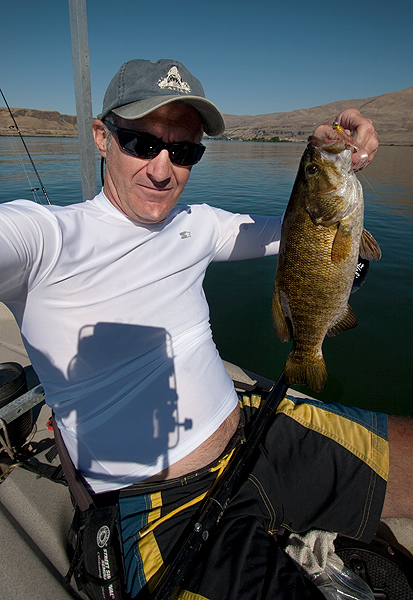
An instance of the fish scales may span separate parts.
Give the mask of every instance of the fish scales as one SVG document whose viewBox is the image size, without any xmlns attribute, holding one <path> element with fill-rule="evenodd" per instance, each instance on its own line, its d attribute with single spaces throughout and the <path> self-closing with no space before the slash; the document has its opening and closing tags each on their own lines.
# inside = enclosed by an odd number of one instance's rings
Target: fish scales
<svg viewBox="0 0 413 600">
<path fill-rule="evenodd" d="M 287 360 L 284 372 L 288 383 L 305 384 L 318 391 L 324 388 L 327 378 L 327 371 L 322 352 L 322 345 L 326 335 L 333 335 L 357 325 L 357 320 L 348 304 L 359 255 L 366 259 L 380 258 L 380 250 L 372 235 L 363 229 L 363 217 L 364 209 L 362 188 L 351 167 L 352 149 L 348 143 L 342 140 L 330 143 L 311 137 L 309 143 L 302 157 L 297 175 L 283 221 L 276 279 L 273 300 L 273 317 L 276 330 L 281 341 L 293 340 L 293 348 Z"/>
</svg>

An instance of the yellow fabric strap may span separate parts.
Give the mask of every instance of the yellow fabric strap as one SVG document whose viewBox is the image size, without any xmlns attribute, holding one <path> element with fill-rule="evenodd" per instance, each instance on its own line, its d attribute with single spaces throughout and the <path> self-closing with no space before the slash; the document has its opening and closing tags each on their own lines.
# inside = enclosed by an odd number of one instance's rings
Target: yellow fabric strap
<svg viewBox="0 0 413 600">
<path fill-rule="evenodd" d="M 180 593 L 177 600 L 208 600 L 207 598 L 201 595 L 191 592 L 187 590 L 185 590 Z"/>
<path fill-rule="evenodd" d="M 153 531 L 155 528 L 175 515 L 200 502 L 205 498 L 208 493 L 208 491 L 194 498 L 188 502 L 180 506 L 161 517 L 162 497 L 161 492 L 151 494 L 151 502 L 154 510 L 150 511 L 148 517 L 148 524 L 140 530 L 139 534 L 141 539 Z M 211 472 L 218 471 L 216 481 L 218 480 L 232 456 L 234 450 L 232 450 L 221 459 L 215 467 L 211 468 Z"/>
<path fill-rule="evenodd" d="M 287 397 L 282 400 L 276 413 L 282 413 L 290 417 L 305 427 L 332 439 L 363 461 L 381 477 L 387 481 L 389 466 L 389 452 L 388 441 L 372 432 L 363 425 L 345 418 L 341 415 L 325 410 L 321 402 L 319 407 L 313 404 L 296 404 Z"/>
<path fill-rule="evenodd" d="M 251 396 L 245 395 L 244 394 L 240 400 L 239 399 L 239 404 L 241 408 L 248 406 L 254 408 L 260 408 L 262 400 L 261 396 L 252 394 Z"/>
<path fill-rule="evenodd" d="M 150 532 L 149 534 L 139 541 L 138 545 L 144 571 L 146 581 L 149 585 L 151 591 L 154 589 L 165 569 L 165 568 L 161 553 L 153 532 Z"/>
</svg>

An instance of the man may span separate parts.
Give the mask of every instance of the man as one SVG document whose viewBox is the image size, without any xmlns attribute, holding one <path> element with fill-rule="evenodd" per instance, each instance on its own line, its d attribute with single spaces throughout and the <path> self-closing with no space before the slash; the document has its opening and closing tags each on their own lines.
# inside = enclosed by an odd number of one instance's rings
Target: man
<svg viewBox="0 0 413 600">
<path fill-rule="evenodd" d="M 0 206 L 1 300 L 9 306 L 19 323 L 26 348 L 43 385 L 71 458 L 100 503 L 113 491 L 118 499 L 127 595 L 143 598 L 154 588 L 189 521 L 231 457 L 234 447 L 244 440 L 257 407 L 252 401 L 241 406 L 212 340 L 207 305 L 201 284 L 210 261 L 243 259 L 277 254 L 282 218 L 232 214 L 206 205 L 176 206 L 194 165 L 202 156 L 201 134 L 218 135 L 225 129 L 220 111 L 206 99 L 200 82 L 179 62 L 134 60 L 124 64 L 108 86 L 101 115 L 92 123 L 96 145 L 106 164 L 103 191 L 92 201 L 67 207 L 41 207 L 22 200 Z M 214 534 L 186 580 L 182 598 L 308 598 L 313 596 L 293 563 L 282 552 L 271 534 L 281 526 L 302 532 L 315 527 L 367 539 L 374 534 L 382 510 L 388 467 L 387 422 L 385 415 L 291 399 L 283 403 L 249 477 L 237 491 Z M 391 464 L 383 516 L 412 516 L 412 473 L 407 459 L 411 445 L 411 423 L 390 420 Z M 358 131 L 358 142 L 372 159 L 379 143 L 373 125 L 352 109 L 335 117 L 345 129 Z M 335 135 L 328 123 L 314 132 L 321 138 Z"/>
</svg>

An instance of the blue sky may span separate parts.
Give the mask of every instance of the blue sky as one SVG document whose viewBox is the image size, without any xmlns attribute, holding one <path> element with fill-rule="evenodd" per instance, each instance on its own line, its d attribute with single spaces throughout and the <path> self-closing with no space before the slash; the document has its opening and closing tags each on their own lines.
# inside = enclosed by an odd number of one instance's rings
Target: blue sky
<svg viewBox="0 0 413 600">
<path fill-rule="evenodd" d="M 87 9 L 93 109 L 95 115 L 100 112 L 103 95 L 110 80 L 122 63 L 132 58 L 158 59 L 171 58 L 181 61 L 202 81 L 207 96 L 225 113 L 242 114 L 258 114 L 306 108 L 342 99 L 365 98 L 413 86 L 413 56 L 412 43 L 413 1 L 407 0 L 378 2 L 374 0 L 338 2 L 327 1 L 265 0 L 157 0 L 142 2 L 138 0 L 87 0 Z M 3 4 L 0 37 L 1 64 L 0 85 L 10 106 L 57 111 L 67 114 L 76 114 L 75 103 L 68 4 L 67 0 L 14 0 Z"/>
</svg>

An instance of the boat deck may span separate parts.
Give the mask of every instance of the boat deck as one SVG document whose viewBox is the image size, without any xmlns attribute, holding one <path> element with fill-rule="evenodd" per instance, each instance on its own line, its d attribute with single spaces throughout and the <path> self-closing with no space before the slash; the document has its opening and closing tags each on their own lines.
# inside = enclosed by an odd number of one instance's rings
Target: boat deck
<svg viewBox="0 0 413 600">
<path fill-rule="evenodd" d="M 17 466 L 5 477 L 0 486 L 0 541 L 1 567 L 0 600 L 60 600 L 86 597 L 75 592 L 73 588 L 66 591 L 63 586 L 63 579 L 69 568 L 67 552 L 67 535 L 74 512 L 67 487 L 44 478 L 40 478 L 35 474 Z M 32 442 L 33 447 L 37 447 L 39 460 L 44 461 L 44 455 L 54 444 L 53 433 L 47 429 L 47 422 L 50 417 L 50 409 L 44 404 L 36 421 L 37 431 Z M 2 468 L 7 471 L 7 460 L 2 456 Z"/>
</svg>

